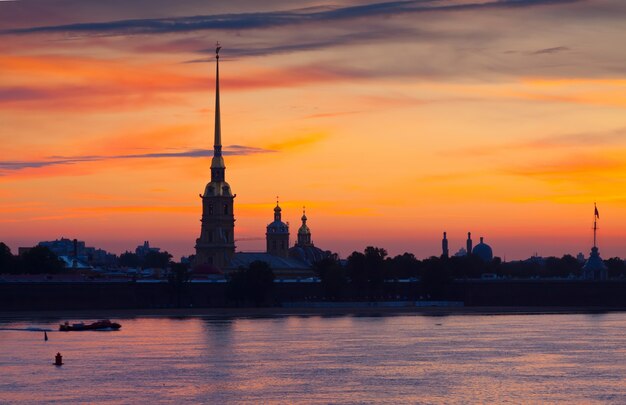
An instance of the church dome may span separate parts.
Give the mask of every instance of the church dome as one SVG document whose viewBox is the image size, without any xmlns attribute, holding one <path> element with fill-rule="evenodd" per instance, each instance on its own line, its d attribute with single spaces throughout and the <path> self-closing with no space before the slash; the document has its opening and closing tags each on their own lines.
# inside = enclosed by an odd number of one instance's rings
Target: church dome
<svg viewBox="0 0 626 405">
<path fill-rule="evenodd" d="M 321 249 L 311 245 L 307 246 L 301 246 L 297 245 L 289 249 L 289 257 L 293 258 L 310 265 L 323 259 L 327 258 L 330 254 L 330 252 L 324 251 Z"/>
<path fill-rule="evenodd" d="M 271 223 L 267 225 L 267 232 L 270 233 L 288 233 L 288 226 L 285 222 L 275 220 Z"/>
<path fill-rule="evenodd" d="M 493 252 L 491 247 L 487 244 L 483 242 L 483 237 L 480 238 L 480 243 L 475 246 L 472 250 L 472 254 L 476 255 L 484 261 L 487 262 L 491 262 L 493 259 Z"/>
<path fill-rule="evenodd" d="M 274 221 L 267 225 L 267 234 L 289 234 L 289 227 L 287 223 L 282 222 L 282 218 L 281 213 L 282 210 L 278 204 L 276 206 L 274 209 Z"/>
<path fill-rule="evenodd" d="M 306 224 L 304 224 L 299 228 L 298 233 L 299 234 L 310 234 L 311 232 L 309 228 Z"/>
</svg>

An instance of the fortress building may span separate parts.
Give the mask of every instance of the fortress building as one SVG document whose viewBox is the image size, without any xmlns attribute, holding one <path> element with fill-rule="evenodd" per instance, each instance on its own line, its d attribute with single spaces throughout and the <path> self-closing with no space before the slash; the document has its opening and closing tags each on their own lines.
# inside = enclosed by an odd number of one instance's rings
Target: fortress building
<svg viewBox="0 0 626 405">
<path fill-rule="evenodd" d="M 234 234 L 234 196 L 225 178 L 225 172 L 226 168 L 222 154 L 220 108 L 219 77 L 219 51 L 221 47 L 217 46 L 216 51 L 216 85 L 215 114 L 214 149 L 211 167 L 211 181 L 205 186 L 204 194 L 200 195 L 202 202 L 201 232 L 195 246 L 196 252 L 194 265 L 209 265 L 221 269 L 227 268 L 235 253 Z"/>
<path fill-rule="evenodd" d="M 221 47 L 216 47 L 216 82 L 214 147 L 211 165 L 211 179 L 200 196 L 202 203 L 201 229 L 195 245 L 196 255 L 193 263 L 194 273 L 215 276 L 221 276 L 235 270 L 248 267 L 253 261 L 263 261 L 269 264 L 278 278 L 306 278 L 314 275 L 312 268 L 313 263 L 328 256 L 331 252 L 325 252 L 313 245 L 310 231 L 306 224 L 306 215 L 301 216 L 303 223 L 298 232 L 298 240 L 294 248 L 289 248 L 289 224 L 282 221 L 282 210 L 278 202 L 274 210 L 274 219 L 266 228 L 266 252 L 235 252 L 234 218 L 234 195 L 225 178 L 226 167 L 222 154 L 220 108 L 219 75 L 219 52 Z"/>
</svg>

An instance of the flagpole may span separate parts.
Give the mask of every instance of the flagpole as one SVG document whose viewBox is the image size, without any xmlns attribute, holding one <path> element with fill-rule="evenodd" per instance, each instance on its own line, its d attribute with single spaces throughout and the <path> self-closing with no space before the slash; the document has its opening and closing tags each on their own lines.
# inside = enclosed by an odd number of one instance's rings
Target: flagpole
<svg viewBox="0 0 626 405">
<path fill-rule="evenodd" d="M 594 228 L 593 226 L 594 234 L 594 245 L 593 243 L 594 248 L 598 246 L 596 246 L 597 238 L 596 240 L 597 224 L 598 212 L 597 207 L 595 201 L 594 204 Z"/>
</svg>

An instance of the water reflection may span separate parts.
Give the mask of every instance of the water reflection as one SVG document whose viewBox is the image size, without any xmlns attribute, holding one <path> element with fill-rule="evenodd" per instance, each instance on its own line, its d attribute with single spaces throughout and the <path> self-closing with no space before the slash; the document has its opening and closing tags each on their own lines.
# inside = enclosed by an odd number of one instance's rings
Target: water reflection
<svg viewBox="0 0 626 405">
<path fill-rule="evenodd" d="M 41 333 L 24 329 L 36 327 L 56 330 L 58 320 L 42 319 L 0 320 L 0 327 L 19 330 L 0 330 L 0 403 L 69 401 L 76 402 L 141 403 L 155 400 L 178 403 L 219 402 L 277 402 L 360 403 L 365 402 L 418 403 L 543 403 L 547 402 L 626 403 L 626 335 L 626 314 L 612 313 L 599 315 L 527 315 L 426 317 L 418 316 L 369 317 L 365 316 L 292 316 L 255 318 L 143 317 L 123 319 L 120 332 L 49 332 L 50 341 L 44 343 Z M 51 366 L 56 351 L 63 353 L 65 365 L 59 368 Z"/>
</svg>

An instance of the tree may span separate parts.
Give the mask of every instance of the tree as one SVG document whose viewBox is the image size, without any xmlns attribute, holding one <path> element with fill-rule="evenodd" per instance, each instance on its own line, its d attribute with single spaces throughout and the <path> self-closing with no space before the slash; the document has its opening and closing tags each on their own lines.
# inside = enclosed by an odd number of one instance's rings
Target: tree
<svg viewBox="0 0 626 405">
<path fill-rule="evenodd" d="M 130 252 L 126 251 L 120 255 L 119 262 L 121 266 L 126 267 L 132 267 L 134 268 L 139 266 L 140 264 L 140 260 L 137 254 Z"/>
<path fill-rule="evenodd" d="M 15 271 L 15 259 L 11 252 L 10 248 L 4 243 L 0 242 L 0 274 L 5 273 L 11 273 Z"/>
<path fill-rule="evenodd" d="M 314 270 L 321 281 L 322 289 L 326 298 L 335 299 L 341 297 L 344 293 L 347 286 L 347 278 L 345 270 L 334 257 L 329 257 L 316 262 L 313 266 Z"/>
<path fill-rule="evenodd" d="M 399 279 L 404 279 L 412 277 L 417 277 L 419 272 L 420 262 L 412 253 L 404 253 L 404 254 L 395 256 L 394 258 L 387 258 L 386 261 L 387 267 L 386 278 Z"/>
<path fill-rule="evenodd" d="M 615 257 L 604 261 L 604 262 L 608 269 L 609 278 L 615 278 L 626 275 L 626 266 L 623 260 L 619 257 Z"/>
<path fill-rule="evenodd" d="M 562 258 L 548 257 L 545 262 L 545 271 L 542 275 L 550 277 L 565 277 L 571 274 L 577 275 L 580 274 L 581 269 L 581 265 L 576 258 L 570 255 L 564 255 Z"/>
<path fill-rule="evenodd" d="M 385 259 L 387 256 L 387 252 L 385 249 L 376 247 L 369 246 L 364 250 L 365 258 L 365 268 L 368 279 L 370 296 L 378 295 L 380 292 L 383 286 L 385 278 Z"/>
<path fill-rule="evenodd" d="M 368 278 L 367 274 L 365 270 L 365 254 L 355 251 L 347 258 L 346 271 L 351 284 L 358 290 L 362 290 L 365 289 L 368 283 Z"/>
<path fill-rule="evenodd" d="M 191 276 L 191 272 L 189 270 L 189 265 L 185 263 L 171 263 L 171 271 L 169 275 L 168 280 L 174 291 L 176 302 L 176 304 L 179 308 L 181 305 L 181 298 L 183 294 L 186 285 L 189 281 Z"/>
<path fill-rule="evenodd" d="M 434 256 L 421 262 L 423 266 L 421 278 L 421 282 L 425 293 L 430 297 L 435 299 L 439 299 L 443 298 L 445 284 L 452 280 L 452 274 L 450 265 L 452 260 L 444 259 L 443 260 Z"/>
<path fill-rule="evenodd" d="M 386 249 L 369 246 L 364 251 L 364 253 L 354 252 L 347 258 L 347 273 L 351 283 L 360 291 L 367 289 L 370 297 L 381 291 L 383 285 L 385 276 L 384 272 L 385 266 L 385 260 L 387 253 Z"/>
<path fill-rule="evenodd" d="M 268 263 L 261 261 L 255 261 L 250 264 L 248 268 L 241 268 L 232 274 L 228 282 L 228 288 L 227 293 L 230 298 L 238 302 L 243 301 L 250 301 L 259 306 L 270 301 L 275 276 Z"/>
<path fill-rule="evenodd" d="M 64 269 L 64 264 L 49 248 L 42 246 L 36 246 L 31 249 L 22 255 L 19 260 L 22 273 L 41 274 L 48 273 L 53 274 L 62 272 Z"/>
<path fill-rule="evenodd" d="M 151 251 L 148 252 L 143 260 L 142 267 L 145 268 L 160 268 L 162 269 L 167 268 L 170 262 L 172 255 L 166 251 L 162 252 Z"/>
</svg>

